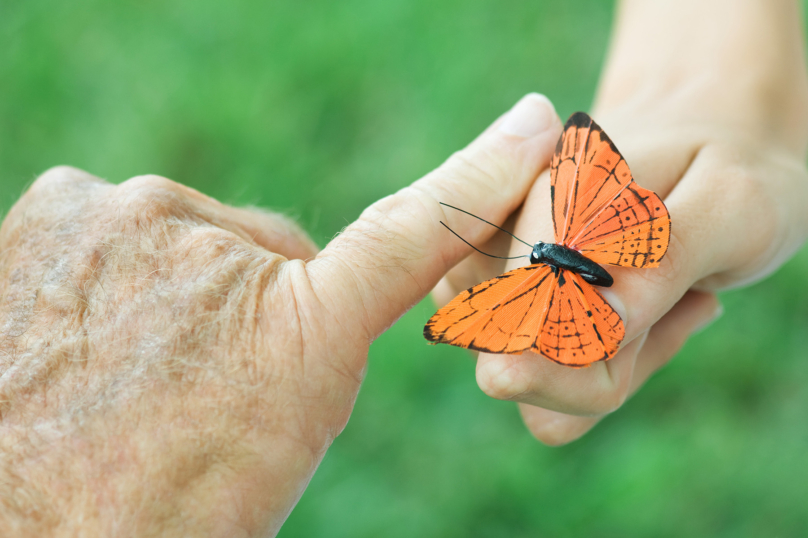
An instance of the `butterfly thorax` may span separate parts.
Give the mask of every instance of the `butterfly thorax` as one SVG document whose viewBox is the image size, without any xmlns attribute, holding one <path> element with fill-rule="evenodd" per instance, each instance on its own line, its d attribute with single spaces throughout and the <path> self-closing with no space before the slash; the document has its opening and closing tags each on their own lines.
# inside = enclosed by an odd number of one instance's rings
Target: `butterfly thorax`
<svg viewBox="0 0 808 538">
<path fill-rule="evenodd" d="M 551 266 L 554 270 L 561 269 L 568 270 L 579 274 L 587 282 L 594 285 L 605 287 L 610 287 L 613 283 L 613 279 L 609 273 L 598 264 L 590 260 L 577 251 L 559 244 L 538 242 L 534 246 L 530 259 L 532 265 L 541 263 Z"/>
</svg>

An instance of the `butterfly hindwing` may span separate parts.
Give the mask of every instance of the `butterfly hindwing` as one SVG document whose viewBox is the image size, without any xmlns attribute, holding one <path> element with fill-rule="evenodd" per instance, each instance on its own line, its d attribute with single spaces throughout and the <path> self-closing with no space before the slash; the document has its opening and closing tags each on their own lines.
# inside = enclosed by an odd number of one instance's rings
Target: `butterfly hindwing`
<svg viewBox="0 0 808 538">
<path fill-rule="evenodd" d="M 617 351 L 624 336 L 624 326 L 619 316 L 592 285 L 588 284 L 577 274 L 567 271 L 559 270 L 558 282 L 548 306 L 546 317 L 535 347 L 544 356 L 563 365 L 575 367 L 585 367 L 595 362 L 611 358 Z"/>
<path fill-rule="evenodd" d="M 571 240 L 571 246 L 596 263 L 638 268 L 658 267 L 667 250 L 670 238 L 671 222 L 668 212 L 660 198 L 650 190 L 644 189 L 632 182 L 619 196 L 582 230 L 578 237 Z"/>
<path fill-rule="evenodd" d="M 552 212 L 556 243 L 567 245 L 567 239 L 574 237 L 600 210 L 611 202 L 625 186 L 632 182 L 632 175 L 624 159 L 607 135 L 586 113 L 579 112 L 572 115 L 567 122 L 551 162 L 551 188 Z"/>
<path fill-rule="evenodd" d="M 513 270 L 466 290 L 437 312 L 425 325 L 424 334 L 427 340 L 437 343 L 445 343 L 470 349 L 494 353 L 520 353 L 531 348 L 535 343 L 555 281 L 549 267 L 542 264 L 523 267 Z"/>
</svg>

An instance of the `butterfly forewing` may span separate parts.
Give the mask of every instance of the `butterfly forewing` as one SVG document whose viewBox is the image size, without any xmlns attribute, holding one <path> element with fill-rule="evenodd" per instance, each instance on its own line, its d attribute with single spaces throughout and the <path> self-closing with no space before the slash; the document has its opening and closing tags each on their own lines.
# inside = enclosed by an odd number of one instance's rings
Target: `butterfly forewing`
<svg viewBox="0 0 808 538">
<path fill-rule="evenodd" d="M 594 216 L 612 201 L 625 186 L 632 182 L 632 175 L 625 161 L 613 143 L 597 124 L 585 113 L 579 112 L 572 115 L 567 122 L 551 162 L 551 193 L 555 239 L 558 244 L 568 245 L 568 239 L 576 236 Z"/>
<path fill-rule="evenodd" d="M 596 263 L 638 268 L 656 267 L 667 251 L 670 233 L 670 219 L 666 208 L 656 194 L 636 184 L 624 158 L 606 134 L 586 113 L 578 112 L 569 118 L 551 164 L 551 192 L 556 241 L 580 252 Z"/>
<path fill-rule="evenodd" d="M 548 265 L 531 265 L 513 270 L 466 290 L 441 309 L 429 320 L 424 329 L 424 334 L 427 340 L 438 343 L 444 343 L 491 353 L 519 353 L 532 347 L 538 335 L 554 281 Z"/>
</svg>

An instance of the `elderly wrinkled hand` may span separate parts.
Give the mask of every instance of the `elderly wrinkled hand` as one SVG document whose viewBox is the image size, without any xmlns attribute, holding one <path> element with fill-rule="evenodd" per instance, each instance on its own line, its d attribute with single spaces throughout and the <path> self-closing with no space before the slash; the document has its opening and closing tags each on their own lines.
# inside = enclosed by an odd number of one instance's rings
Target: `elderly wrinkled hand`
<svg viewBox="0 0 808 538">
<path fill-rule="evenodd" d="M 532 94 L 436 171 L 370 207 L 321 252 L 291 221 L 273 214 L 230 207 L 164 178 L 146 175 L 113 185 L 74 168 L 54 168 L 39 178 L 9 213 L 0 230 L 0 434 L 3 443 L 0 496 L 16 503 L 2 515 L 4 529 L 24 520 L 41 535 L 59 530 L 124 534 L 167 532 L 229 536 L 237 529 L 248 533 L 276 531 L 302 492 L 325 451 L 347 421 L 364 372 L 369 343 L 433 288 L 446 272 L 468 254 L 465 244 L 446 240 L 440 200 L 447 199 L 500 223 L 520 205 L 533 181 L 548 161 L 562 126 L 548 100 Z M 475 221 L 457 231 L 474 242 L 484 242 L 494 230 Z"/>
</svg>

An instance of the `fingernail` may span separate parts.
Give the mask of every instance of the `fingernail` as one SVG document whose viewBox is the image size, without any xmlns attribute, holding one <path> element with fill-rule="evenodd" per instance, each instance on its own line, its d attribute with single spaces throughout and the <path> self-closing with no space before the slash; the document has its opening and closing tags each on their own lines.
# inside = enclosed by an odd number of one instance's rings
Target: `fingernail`
<svg viewBox="0 0 808 538">
<path fill-rule="evenodd" d="M 555 108 L 546 96 L 535 93 L 530 93 L 521 99 L 505 116 L 499 127 L 500 131 L 510 135 L 527 138 L 535 136 L 545 131 L 552 126 L 556 116 Z"/>
<path fill-rule="evenodd" d="M 695 334 L 701 332 L 716 321 L 722 316 L 724 312 L 724 308 L 722 304 L 718 303 L 717 307 L 711 316 L 704 321 L 697 325 L 691 334 Z"/>
</svg>

